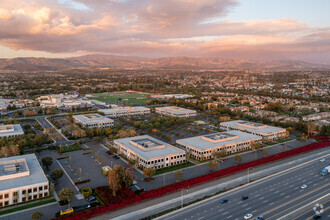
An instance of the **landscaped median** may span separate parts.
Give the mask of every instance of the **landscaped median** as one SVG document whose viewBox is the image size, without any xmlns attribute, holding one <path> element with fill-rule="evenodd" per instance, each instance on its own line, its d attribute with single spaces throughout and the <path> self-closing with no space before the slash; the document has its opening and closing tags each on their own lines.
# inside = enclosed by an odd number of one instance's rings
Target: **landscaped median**
<svg viewBox="0 0 330 220">
<path fill-rule="evenodd" d="M 322 141 L 310 144 L 299 148 L 295 148 L 290 150 L 273 155 L 235 166 L 227 168 L 214 172 L 201 176 L 178 182 L 159 188 L 151 190 L 144 192 L 139 195 L 134 194 L 130 192 L 126 192 L 125 190 L 121 191 L 121 194 L 128 194 L 126 195 L 120 195 L 120 198 L 126 198 L 124 199 L 119 199 L 114 202 L 111 198 L 111 193 L 99 192 L 99 196 L 107 203 L 105 205 L 98 207 L 79 213 L 75 213 L 67 217 L 67 219 L 74 219 L 89 218 L 93 216 L 107 211 L 111 211 L 139 202 L 149 199 L 156 198 L 166 194 L 171 193 L 188 187 L 192 187 L 210 181 L 218 179 L 225 176 L 245 170 L 249 168 L 265 164 L 296 155 L 302 153 L 321 148 L 329 146 L 330 142 L 327 137 L 322 140 Z"/>
</svg>

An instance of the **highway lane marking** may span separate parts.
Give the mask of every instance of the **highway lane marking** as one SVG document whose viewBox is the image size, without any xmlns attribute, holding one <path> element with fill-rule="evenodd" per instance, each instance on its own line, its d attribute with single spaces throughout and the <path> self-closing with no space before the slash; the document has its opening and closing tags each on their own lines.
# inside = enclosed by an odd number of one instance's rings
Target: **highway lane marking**
<svg viewBox="0 0 330 220">
<path fill-rule="evenodd" d="M 242 205 L 242 207 L 244 207 L 248 205 L 249 204 L 246 204 Z"/>
<path fill-rule="evenodd" d="M 286 193 L 281 193 L 280 196 L 282 196 Z"/>
<path fill-rule="evenodd" d="M 273 205 L 275 203 L 273 202 L 272 202 L 268 205 Z"/>
<path fill-rule="evenodd" d="M 232 218 L 232 215 L 231 215 L 226 218 Z"/>
<path fill-rule="evenodd" d="M 296 217 L 297 219 L 302 216 L 308 213 L 309 212 L 311 212 L 311 210 L 309 210 Z M 326 207 L 328 208 L 323 209 L 323 212 L 328 211 L 326 210 L 330 209 L 330 207 Z M 323 205 L 329 201 L 328 199 L 327 201 L 323 202 L 322 205 Z M 313 218 L 311 217 L 309 218 L 308 219 L 308 220 Z"/>
<path fill-rule="evenodd" d="M 258 210 L 254 210 L 254 211 L 251 212 L 253 213 L 258 212 L 256 211 Z"/>
<path fill-rule="evenodd" d="M 311 191 L 307 194 L 302 195 L 285 203 L 283 203 L 280 205 L 261 214 L 259 215 L 263 216 L 286 205 L 293 202 L 294 201 L 304 197 L 305 196 L 307 196 L 316 191 L 325 187 L 326 185 L 327 187 L 330 183 L 327 184 Z M 289 208 L 281 212 L 279 212 L 281 213 L 300 204 L 306 201 L 305 199 L 304 201 L 293 206 L 292 206 Z M 315 197 L 315 196 L 308 198 L 308 200 Z M 278 213 L 274 215 L 271 217 L 278 215 L 279 213 Z M 324 192 L 320 193 L 320 194 L 324 194 Z M 318 196 L 319 194 L 315 195 Z M 288 195 L 286 198 L 289 197 Z"/>
<path fill-rule="evenodd" d="M 188 206 L 183 209 L 185 210 L 179 210 L 169 213 L 162 217 L 156 219 L 160 219 L 166 217 L 173 218 L 179 215 L 189 212 L 193 209 L 200 208 L 199 204 L 207 205 L 211 202 L 215 202 L 213 201 L 221 196 L 233 194 L 252 188 L 254 188 L 259 185 L 270 181 L 275 180 L 286 175 L 291 174 L 290 176 L 294 179 L 299 175 L 293 176 L 292 177 L 293 172 L 297 172 L 297 169 L 302 169 L 306 166 L 313 166 L 313 164 L 321 158 L 320 154 L 323 153 L 322 157 L 329 157 L 330 154 L 328 152 L 325 156 L 323 152 L 317 154 L 317 157 L 308 161 L 300 163 L 292 167 L 284 169 L 284 170 L 259 179 L 252 183 L 243 185 L 243 186 L 236 187 L 224 193 L 219 194 L 218 196 L 207 199 L 196 203 L 192 206 Z M 326 180 L 328 179 L 323 179 Z"/>
<path fill-rule="evenodd" d="M 265 200 L 265 201 L 262 202 L 264 203 L 269 202 L 267 201 L 269 200 Z"/>
<path fill-rule="evenodd" d="M 263 198 L 265 197 L 261 197 L 261 198 L 258 199 L 260 200 L 265 199 Z"/>
<path fill-rule="evenodd" d="M 228 211 L 227 211 L 223 213 L 223 215 L 228 214 Z"/>
<path fill-rule="evenodd" d="M 250 210 L 251 208 L 252 207 L 248 207 L 247 209 L 246 207 L 246 211 Z"/>
</svg>

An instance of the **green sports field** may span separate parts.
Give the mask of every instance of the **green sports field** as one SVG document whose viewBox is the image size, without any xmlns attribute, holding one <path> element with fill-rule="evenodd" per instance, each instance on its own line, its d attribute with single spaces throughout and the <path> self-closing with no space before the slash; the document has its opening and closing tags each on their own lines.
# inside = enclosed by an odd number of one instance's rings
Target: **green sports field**
<svg viewBox="0 0 330 220">
<path fill-rule="evenodd" d="M 101 94 L 94 94 L 95 97 L 91 97 L 88 99 L 92 99 L 104 102 L 118 103 L 122 103 L 130 105 L 131 104 L 142 104 L 148 100 L 150 100 L 149 99 L 146 94 L 139 94 L 121 93 L 105 93 Z"/>
</svg>

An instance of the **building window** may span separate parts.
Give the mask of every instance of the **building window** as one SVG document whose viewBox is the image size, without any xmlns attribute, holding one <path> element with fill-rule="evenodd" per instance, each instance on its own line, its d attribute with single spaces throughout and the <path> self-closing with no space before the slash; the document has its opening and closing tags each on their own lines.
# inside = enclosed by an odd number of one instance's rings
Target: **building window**
<svg viewBox="0 0 330 220">
<path fill-rule="evenodd" d="M 8 193 L 4 195 L 4 198 L 9 198 L 9 194 Z"/>
<path fill-rule="evenodd" d="M 13 195 L 13 196 L 17 196 L 18 194 L 18 192 L 14 192 Z"/>
<path fill-rule="evenodd" d="M 3 205 L 2 201 L 1 203 L 0 201 L 0 207 L 4 206 Z"/>
<path fill-rule="evenodd" d="M 1 201 L 3 199 L 3 195 L 1 193 L 0 198 Z"/>
<path fill-rule="evenodd" d="M 44 188 L 44 190 L 47 190 L 48 189 L 48 185 L 45 185 Z"/>
<path fill-rule="evenodd" d="M 28 193 L 31 193 L 32 191 L 32 189 L 28 189 Z"/>
<path fill-rule="evenodd" d="M 25 195 L 26 194 L 26 190 L 22 190 L 22 194 Z"/>
<path fill-rule="evenodd" d="M 38 197 L 38 195 L 34 195 L 33 198 L 33 199 L 37 199 Z"/>
<path fill-rule="evenodd" d="M 37 192 L 37 187 L 35 187 L 34 189 L 33 187 L 33 192 Z"/>
<path fill-rule="evenodd" d="M 26 201 L 26 197 L 23 197 L 22 200 L 23 202 Z"/>
<path fill-rule="evenodd" d="M 39 195 L 39 198 L 42 198 L 43 196 L 41 192 Z"/>
<path fill-rule="evenodd" d="M 18 201 L 19 200 L 15 199 L 14 198 L 13 203 L 17 203 Z"/>
<path fill-rule="evenodd" d="M 46 191 L 44 194 L 45 197 L 49 195 L 48 194 Z"/>
<path fill-rule="evenodd" d="M 9 201 L 5 201 L 5 206 L 9 205 Z"/>
<path fill-rule="evenodd" d="M 39 191 L 42 191 L 43 189 L 42 185 L 40 188 L 39 186 Z"/>
<path fill-rule="evenodd" d="M 28 200 L 31 200 L 32 198 L 32 196 L 30 196 L 29 195 Z"/>
</svg>

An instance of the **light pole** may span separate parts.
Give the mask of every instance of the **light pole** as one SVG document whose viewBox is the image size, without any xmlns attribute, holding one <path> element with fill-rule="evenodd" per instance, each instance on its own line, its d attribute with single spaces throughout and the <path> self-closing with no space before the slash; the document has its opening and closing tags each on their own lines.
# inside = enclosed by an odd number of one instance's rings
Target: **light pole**
<svg viewBox="0 0 330 220">
<path fill-rule="evenodd" d="M 183 189 L 181 191 L 181 208 L 183 208 L 183 191 L 186 190 L 187 193 L 188 191 L 188 189 Z"/>
<path fill-rule="evenodd" d="M 254 167 L 249 167 L 251 168 L 248 168 L 247 181 L 249 184 L 249 171 L 250 169 L 254 169 Z"/>
</svg>

